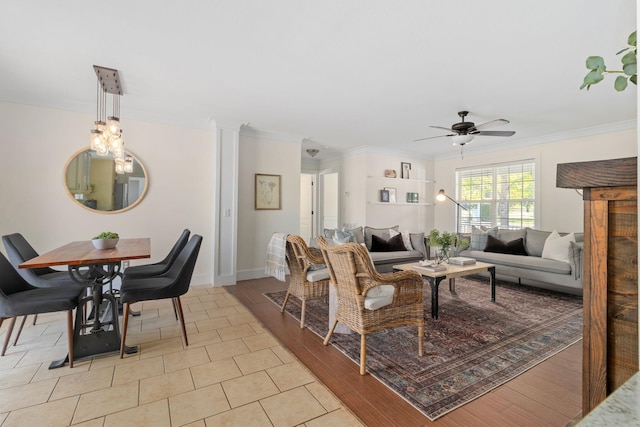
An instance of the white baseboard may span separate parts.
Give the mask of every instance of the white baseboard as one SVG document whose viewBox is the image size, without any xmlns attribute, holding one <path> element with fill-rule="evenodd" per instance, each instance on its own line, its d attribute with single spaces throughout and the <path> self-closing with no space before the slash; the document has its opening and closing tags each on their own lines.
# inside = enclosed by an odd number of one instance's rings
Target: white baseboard
<svg viewBox="0 0 640 427">
<path fill-rule="evenodd" d="M 267 277 L 265 273 L 264 268 L 259 268 L 261 269 L 242 270 L 237 271 L 236 276 L 237 281 L 239 281 L 255 279 Z"/>
</svg>

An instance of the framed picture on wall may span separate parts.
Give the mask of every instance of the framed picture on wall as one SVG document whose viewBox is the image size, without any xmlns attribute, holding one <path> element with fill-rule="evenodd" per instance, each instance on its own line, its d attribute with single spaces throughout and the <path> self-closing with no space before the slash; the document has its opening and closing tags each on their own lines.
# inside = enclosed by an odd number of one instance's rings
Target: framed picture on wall
<svg viewBox="0 0 640 427">
<path fill-rule="evenodd" d="M 380 201 L 386 203 L 390 202 L 389 201 L 389 191 L 385 189 L 381 190 L 380 191 Z"/>
<path fill-rule="evenodd" d="M 387 200 L 391 203 L 396 203 L 397 201 L 397 193 L 396 188 L 385 187 L 384 190 L 388 191 L 389 193 L 389 200 Z"/>
<path fill-rule="evenodd" d="M 277 210 L 281 209 L 281 175 L 261 174 L 255 173 L 255 210 Z"/>
<path fill-rule="evenodd" d="M 404 179 L 409 179 L 410 175 L 411 165 L 411 163 L 405 162 L 401 162 L 401 178 Z"/>
</svg>

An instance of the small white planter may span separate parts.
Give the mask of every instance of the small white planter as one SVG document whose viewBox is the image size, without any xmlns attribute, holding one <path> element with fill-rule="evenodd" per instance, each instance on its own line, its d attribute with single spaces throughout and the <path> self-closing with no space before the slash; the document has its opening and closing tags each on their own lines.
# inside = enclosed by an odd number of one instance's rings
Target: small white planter
<svg viewBox="0 0 640 427">
<path fill-rule="evenodd" d="M 114 248 L 117 244 L 119 240 L 118 238 L 114 238 L 110 239 L 93 239 L 92 242 L 95 248 L 98 249 L 110 249 Z"/>
</svg>

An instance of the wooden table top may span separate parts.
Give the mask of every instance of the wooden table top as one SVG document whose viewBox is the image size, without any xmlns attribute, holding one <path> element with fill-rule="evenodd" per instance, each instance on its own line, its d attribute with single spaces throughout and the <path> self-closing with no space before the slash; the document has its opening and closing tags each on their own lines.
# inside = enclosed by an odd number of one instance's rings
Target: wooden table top
<svg viewBox="0 0 640 427">
<path fill-rule="evenodd" d="M 20 264 L 18 268 L 37 268 L 66 265 L 85 265 L 118 262 L 124 260 L 150 258 L 150 238 L 134 238 L 132 239 L 119 239 L 117 246 L 112 249 L 95 249 L 90 240 L 72 242 Z"/>
<path fill-rule="evenodd" d="M 437 271 L 431 271 L 420 267 L 419 262 L 393 265 L 393 268 L 401 271 L 408 270 L 413 270 L 424 276 L 437 277 L 441 277 L 445 276 L 448 278 L 455 278 L 486 271 L 491 267 L 495 267 L 495 265 L 482 262 L 476 262 L 475 264 L 467 265 L 461 265 L 445 264 L 447 270 Z"/>
</svg>

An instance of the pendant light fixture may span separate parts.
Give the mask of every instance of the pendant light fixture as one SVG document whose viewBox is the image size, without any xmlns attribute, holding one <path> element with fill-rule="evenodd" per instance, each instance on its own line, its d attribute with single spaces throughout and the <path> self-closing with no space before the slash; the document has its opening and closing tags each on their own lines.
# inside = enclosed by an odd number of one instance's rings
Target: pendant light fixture
<svg viewBox="0 0 640 427">
<path fill-rule="evenodd" d="M 118 70 L 94 65 L 93 67 L 97 77 L 96 100 L 96 120 L 90 134 L 90 148 L 96 152 L 98 156 L 106 156 L 110 153 L 113 155 L 115 163 L 115 169 L 118 174 L 122 174 L 133 169 L 133 164 L 127 165 L 127 157 L 125 153 L 121 127 L 120 126 L 120 97 L 123 93 L 121 84 L 118 73 Z M 111 102 L 112 112 L 111 116 L 106 117 L 108 94 L 111 94 Z"/>
</svg>

